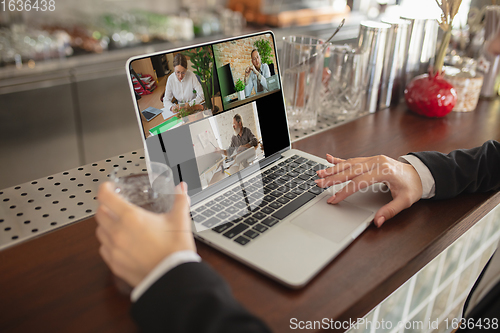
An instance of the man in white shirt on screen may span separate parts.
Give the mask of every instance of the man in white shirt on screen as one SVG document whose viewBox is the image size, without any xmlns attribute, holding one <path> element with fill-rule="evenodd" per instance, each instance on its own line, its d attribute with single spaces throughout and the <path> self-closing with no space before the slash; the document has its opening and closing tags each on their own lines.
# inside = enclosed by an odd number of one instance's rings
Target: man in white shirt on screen
<svg viewBox="0 0 500 333">
<path fill-rule="evenodd" d="M 259 53 L 257 49 L 253 49 L 251 53 L 252 65 L 247 67 L 245 71 L 244 84 L 245 82 L 245 96 L 248 97 L 251 95 L 253 89 L 255 88 L 255 93 L 268 92 L 267 80 L 271 75 L 268 64 L 262 64 L 261 59 Z"/>
</svg>

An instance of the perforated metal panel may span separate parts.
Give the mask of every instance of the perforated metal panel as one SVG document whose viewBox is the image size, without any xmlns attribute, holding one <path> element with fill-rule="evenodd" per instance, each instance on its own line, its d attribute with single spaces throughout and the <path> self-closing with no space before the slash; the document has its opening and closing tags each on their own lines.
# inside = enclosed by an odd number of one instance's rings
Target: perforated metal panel
<svg viewBox="0 0 500 333">
<path fill-rule="evenodd" d="M 291 141 L 294 142 L 319 133 L 330 129 L 343 124 L 350 121 L 357 119 L 368 114 L 370 114 L 368 112 L 357 115 L 359 116 L 353 118 L 340 120 L 336 116 L 319 115 L 317 121 L 317 126 L 314 128 L 306 130 L 290 130 Z"/>
<path fill-rule="evenodd" d="M 132 152 L 94 163 L 16 186 L 0 190 L 0 250 L 57 228 L 86 218 L 95 214 L 98 204 L 96 198 L 99 185 L 108 179 L 108 175 L 116 167 L 125 168 L 132 173 L 137 173 L 145 171 L 144 153 L 142 150 Z"/>
<path fill-rule="evenodd" d="M 66 225 L 89 217 L 95 214 L 98 204 L 96 198 L 99 185 L 108 179 L 109 174 L 117 167 L 124 168 L 132 174 L 146 171 L 143 149 L 125 154 L 73 169 L 12 187 L 0 190 L 0 250 Z M 333 118 L 319 116 L 317 128 L 306 131 L 291 131 L 291 137 L 293 142 L 329 129 L 344 123 Z"/>
</svg>

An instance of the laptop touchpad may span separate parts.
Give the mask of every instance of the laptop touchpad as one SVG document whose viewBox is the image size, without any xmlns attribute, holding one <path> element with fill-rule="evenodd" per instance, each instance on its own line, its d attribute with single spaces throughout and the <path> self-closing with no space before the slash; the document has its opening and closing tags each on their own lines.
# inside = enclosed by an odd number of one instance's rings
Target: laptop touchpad
<svg viewBox="0 0 500 333">
<path fill-rule="evenodd" d="M 301 227 L 336 243 L 342 242 L 347 237 L 352 236 L 357 236 L 357 233 L 353 235 L 356 229 L 366 225 L 373 219 L 374 213 L 370 211 L 363 209 L 346 202 L 342 202 L 336 205 L 331 205 L 325 202 L 329 195 L 324 197 L 292 220 L 291 223 Z"/>
</svg>

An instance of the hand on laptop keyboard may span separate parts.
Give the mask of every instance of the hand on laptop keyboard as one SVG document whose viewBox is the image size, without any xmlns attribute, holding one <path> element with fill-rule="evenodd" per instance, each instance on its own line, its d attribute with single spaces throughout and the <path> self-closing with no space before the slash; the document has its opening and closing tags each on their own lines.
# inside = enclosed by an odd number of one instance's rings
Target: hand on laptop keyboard
<svg viewBox="0 0 500 333">
<path fill-rule="evenodd" d="M 299 156 L 294 155 L 289 158 L 244 182 L 234 189 L 229 190 L 213 200 L 208 202 L 192 211 L 192 218 L 194 222 L 202 225 L 244 246 L 278 223 L 321 193 L 323 189 L 317 186 L 314 180 L 318 179 L 317 171 L 326 168 L 326 166 Z M 216 206 L 223 206 L 223 214 L 214 212 Z"/>
<path fill-rule="evenodd" d="M 422 194 L 422 183 L 419 175 L 415 169 L 411 164 L 403 163 L 383 155 L 368 157 L 363 157 L 344 160 L 327 154 L 327 161 L 335 165 L 329 168 L 317 171 L 320 178 L 314 181 L 319 187 L 325 187 L 350 181 L 352 181 L 326 201 L 332 204 L 337 204 L 351 195 L 364 188 L 376 183 L 385 183 L 389 188 L 393 197 L 393 200 L 379 209 L 374 218 L 374 223 L 379 227 L 387 220 L 393 217 L 401 211 L 409 207 L 421 198 Z"/>
</svg>

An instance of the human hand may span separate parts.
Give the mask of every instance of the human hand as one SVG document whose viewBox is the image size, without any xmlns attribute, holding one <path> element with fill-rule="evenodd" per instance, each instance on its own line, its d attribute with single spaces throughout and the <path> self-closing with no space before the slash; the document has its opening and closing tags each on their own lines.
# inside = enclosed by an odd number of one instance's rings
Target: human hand
<svg viewBox="0 0 500 333">
<path fill-rule="evenodd" d="M 253 64 L 251 67 L 251 69 L 255 74 L 259 74 L 257 70 Z"/>
<path fill-rule="evenodd" d="M 179 111 L 180 107 L 178 104 L 174 104 L 171 108 L 171 111 L 175 113 Z"/>
<path fill-rule="evenodd" d="M 251 71 L 252 71 L 252 67 L 254 66 L 248 66 L 245 70 L 245 77 L 248 77 Z"/>
<path fill-rule="evenodd" d="M 98 224 L 96 231 L 96 235 L 101 245 L 99 250 L 102 257 L 113 273 L 134 287 L 142 281 L 156 265 L 166 257 L 176 252 L 184 250 L 197 251 L 191 231 L 191 224 L 189 214 L 189 198 L 187 194 L 187 185 L 182 183 L 176 187 L 176 196 L 173 207 L 170 212 L 163 214 L 152 213 L 128 202 L 115 192 L 112 184 L 107 182 L 100 186 L 98 197 L 100 205 L 95 216 Z"/>
<path fill-rule="evenodd" d="M 316 180 L 317 185 L 321 187 L 326 187 L 352 180 L 352 181 L 326 201 L 331 204 L 336 204 L 340 202 L 356 192 L 373 184 L 378 183 L 385 183 L 389 188 L 392 194 L 393 200 L 379 209 L 376 213 L 374 219 L 374 223 L 379 228 L 384 222 L 410 206 L 421 198 L 423 192 L 422 187 L 421 180 L 417 172 L 411 164 L 403 163 L 382 155 L 370 157 L 363 157 L 344 160 L 327 154 L 327 158 L 328 162 L 335 164 L 334 166 L 317 172 L 320 179 Z"/>
</svg>

